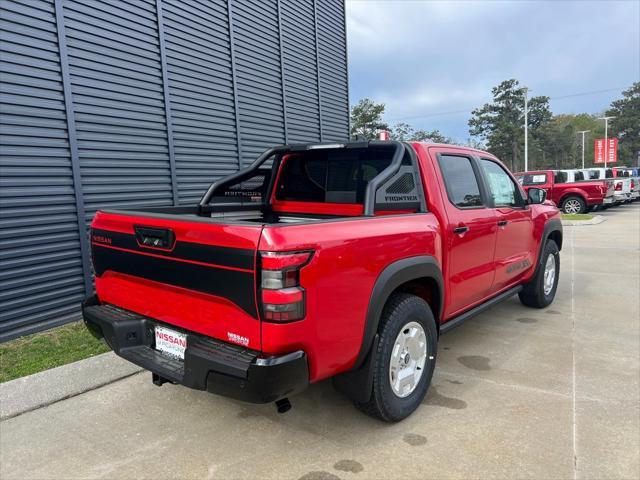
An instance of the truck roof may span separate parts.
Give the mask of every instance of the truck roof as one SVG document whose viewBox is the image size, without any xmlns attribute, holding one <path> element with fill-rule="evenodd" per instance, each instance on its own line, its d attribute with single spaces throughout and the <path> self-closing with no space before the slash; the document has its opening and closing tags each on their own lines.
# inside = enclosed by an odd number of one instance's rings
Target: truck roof
<svg viewBox="0 0 640 480">
<path fill-rule="evenodd" d="M 451 144 L 439 143 L 434 143 L 421 141 L 417 142 L 412 141 L 408 143 L 415 144 L 421 144 L 429 147 L 452 148 L 460 149 L 481 154 L 490 156 L 495 157 L 494 155 L 489 152 L 471 147 L 462 145 Z"/>
</svg>

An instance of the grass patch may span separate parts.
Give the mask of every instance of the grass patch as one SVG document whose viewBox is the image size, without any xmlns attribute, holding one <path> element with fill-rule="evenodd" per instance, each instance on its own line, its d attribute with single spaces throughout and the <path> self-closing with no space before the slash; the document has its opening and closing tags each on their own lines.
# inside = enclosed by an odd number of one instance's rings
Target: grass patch
<svg viewBox="0 0 640 480">
<path fill-rule="evenodd" d="M 562 213 L 562 219 L 567 220 L 589 220 L 595 217 L 591 214 L 566 214 Z"/>
<path fill-rule="evenodd" d="M 0 344 L 0 383 L 93 356 L 110 350 L 103 342 L 96 339 L 89 333 L 82 321 L 69 324 Z"/>
</svg>

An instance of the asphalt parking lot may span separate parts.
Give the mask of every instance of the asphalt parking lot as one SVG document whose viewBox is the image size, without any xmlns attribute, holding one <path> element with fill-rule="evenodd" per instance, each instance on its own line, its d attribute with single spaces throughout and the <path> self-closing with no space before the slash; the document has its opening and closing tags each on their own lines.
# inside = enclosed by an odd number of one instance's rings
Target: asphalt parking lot
<svg viewBox="0 0 640 480">
<path fill-rule="evenodd" d="M 249 405 L 172 385 L 153 387 L 149 373 L 143 372 L 0 423 L 0 477 L 4 479 L 43 478 L 192 478 L 303 479 L 308 480 L 384 478 L 453 478 L 638 479 L 640 473 L 640 202 L 605 211 L 605 223 L 565 228 L 564 247 L 561 256 L 561 279 L 555 303 L 545 310 L 527 309 L 514 298 L 472 320 L 441 338 L 438 363 L 428 398 L 414 415 L 399 424 L 388 425 L 362 415 L 326 381 L 312 386 L 303 394 L 292 399 L 293 410 L 280 416 L 272 405 Z"/>
</svg>

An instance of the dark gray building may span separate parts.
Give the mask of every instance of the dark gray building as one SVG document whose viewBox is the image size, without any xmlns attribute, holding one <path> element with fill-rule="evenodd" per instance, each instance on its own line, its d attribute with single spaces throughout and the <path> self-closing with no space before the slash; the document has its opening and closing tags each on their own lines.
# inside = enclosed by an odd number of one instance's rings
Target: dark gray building
<svg viewBox="0 0 640 480">
<path fill-rule="evenodd" d="M 86 226 L 98 208 L 134 205 L 173 205 L 195 203 L 211 181 L 252 161 L 267 146 L 290 142 L 345 140 L 349 134 L 344 0 L 1 0 L 0 5 L 0 115 L 0 341 L 36 331 L 79 318 L 79 302 L 92 288 Z"/>
</svg>

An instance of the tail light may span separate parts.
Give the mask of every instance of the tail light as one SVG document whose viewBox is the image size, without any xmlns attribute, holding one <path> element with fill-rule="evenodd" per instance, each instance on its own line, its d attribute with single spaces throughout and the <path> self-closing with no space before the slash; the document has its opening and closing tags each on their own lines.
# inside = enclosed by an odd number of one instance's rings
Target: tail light
<svg viewBox="0 0 640 480">
<path fill-rule="evenodd" d="M 635 183 L 633 179 L 632 179 L 630 183 L 631 188 L 632 190 L 635 189 Z"/>
<path fill-rule="evenodd" d="M 260 253 L 261 265 L 261 293 L 263 317 L 266 321 L 277 322 L 289 322 L 303 319 L 305 315 L 305 290 L 300 284 L 300 271 L 311 259 L 313 252 L 264 252 Z"/>
<path fill-rule="evenodd" d="M 622 189 L 622 182 L 619 182 L 615 184 L 615 190 L 617 191 L 621 191 Z"/>
</svg>

